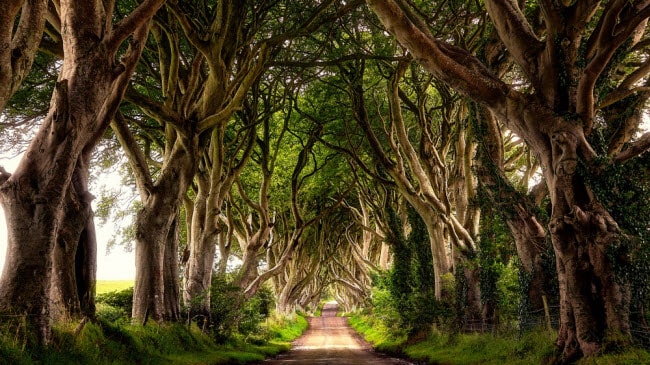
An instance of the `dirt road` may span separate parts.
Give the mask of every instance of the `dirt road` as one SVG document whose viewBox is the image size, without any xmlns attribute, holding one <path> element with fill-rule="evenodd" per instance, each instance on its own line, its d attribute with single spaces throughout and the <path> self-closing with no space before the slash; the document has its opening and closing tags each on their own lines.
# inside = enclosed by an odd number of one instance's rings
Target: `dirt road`
<svg viewBox="0 0 650 365">
<path fill-rule="evenodd" d="M 370 345 L 361 339 L 347 324 L 347 318 L 336 317 L 338 306 L 334 303 L 329 303 L 324 306 L 321 317 L 315 317 L 309 318 L 309 328 L 300 338 L 293 343 L 292 348 L 289 352 L 281 355 L 274 359 L 266 360 L 262 365 L 289 364 L 312 364 L 361 365 L 365 364 L 380 365 L 406 365 L 411 363 L 401 360 L 382 356 L 373 352 Z"/>
</svg>

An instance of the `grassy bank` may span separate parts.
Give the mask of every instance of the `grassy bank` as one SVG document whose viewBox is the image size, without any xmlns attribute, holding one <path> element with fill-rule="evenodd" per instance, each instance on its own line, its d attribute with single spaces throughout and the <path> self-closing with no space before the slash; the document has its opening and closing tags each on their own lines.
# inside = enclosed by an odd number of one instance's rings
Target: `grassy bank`
<svg viewBox="0 0 650 365">
<path fill-rule="evenodd" d="M 404 355 L 416 361 L 423 361 L 429 364 L 462 365 L 478 364 L 487 365 L 496 365 L 511 364 L 515 365 L 546 364 L 552 361 L 554 353 L 553 343 L 555 335 L 543 330 L 530 332 L 520 337 L 515 334 L 508 335 L 476 334 L 462 334 L 453 336 L 446 334 L 434 332 L 420 339 L 412 339 L 408 340 L 405 334 L 387 328 L 379 321 L 367 316 L 353 315 L 350 319 L 351 326 L 365 337 L 379 351 Z M 642 349 L 631 348 L 621 352 L 578 361 L 578 365 L 593 365 L 650 364 L 650 354 Z"/>
<path fill-rule="evenodd" d="M 49 348 L 29 348 L 24 345 L 24 339 L 7 330 L 0 334 L 0 359 L 9 363 L 22 365 L 43 364 L 126 364 L 240 364 L 263 359 L 289 349 L 291 341 L 301 334 L 307 327 L 307 321 L 299 315 L 292 318 L 279 318 L 269 319 L 264 325 L 268 333 L 264 340 L 233 339 L 224 344 L 217 344 L 197 328 L 176 324 L 159 325 L 155 324 L 144 326 L 106 322 L 88 323 L 75 335 L 76 322 L 54 327 L 54 342 Z"/>
</svg>

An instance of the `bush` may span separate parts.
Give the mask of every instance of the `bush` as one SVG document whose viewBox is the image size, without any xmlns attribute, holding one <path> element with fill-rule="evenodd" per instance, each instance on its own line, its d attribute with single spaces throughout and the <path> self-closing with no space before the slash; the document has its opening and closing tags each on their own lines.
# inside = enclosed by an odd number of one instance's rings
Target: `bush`
<svg viewBox="0 0 650 365">
<path fill-rule="evenodd" d="M 109 322 L 119 322 L 117 321 L 128 319 L 131 314 L 126 312 L 121 308 L 117 308 L 105 303 L 97 303 L 96 310 L 96 316 L 100 321 Z"/>
<path fill-rule="evenodd" d="M 130 314 L 132 312 L 133 300 L 133 287 L 132 287 L 119 291 L 114 291 L 96 295 L 96 303 L 100 304 L 105 304 L 110 306 L 114 308 L 120 309 L 126 313 Z"/>
<path fill-rule="evenodd" d="M 267 335 L 260 324 L 269 316 L 274 303 L 272 290 L 263 286 L 252 298 L 246 299 L 241 289 L 225 277 L 215 276 L 212 280 L 212 285 L 210 293 L 210 310 L 209 331 L 217 343 L 223 343 L 237 335 L 248 337 L 266 338 Z"/>
</svg>

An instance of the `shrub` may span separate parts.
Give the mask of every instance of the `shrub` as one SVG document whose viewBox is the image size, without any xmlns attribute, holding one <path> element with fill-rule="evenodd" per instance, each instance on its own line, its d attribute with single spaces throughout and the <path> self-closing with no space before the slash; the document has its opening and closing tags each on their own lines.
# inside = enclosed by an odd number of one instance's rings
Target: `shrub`
<svg viewBox="0 0 650 365">
<path fill-rule="evenodd" d="M 209 331 L 217 343 L 223 343 L 237 334 L 248 338 L 266 336 L 261 324 L 269 315 L 273 306 L 273 294 L 269 288 L 263 286 L 252 298 L 246 299 L 241 289 L 233 284 L 227 277 L 215 276 L 212 281 L 212 285 L 210 293 L 210 324 Z"/>
<path fill-rule="evenodd" d="M 126 313 L 130 314 L 132 310 L 133 302 L 133 287 L 131 287 L 126 289 L 118 291 L 113 291 L 96 295 L 96 303 L 100 304 L 100 303 L 108 305 L 115 308 L 120 309 Z"/>
</svg>

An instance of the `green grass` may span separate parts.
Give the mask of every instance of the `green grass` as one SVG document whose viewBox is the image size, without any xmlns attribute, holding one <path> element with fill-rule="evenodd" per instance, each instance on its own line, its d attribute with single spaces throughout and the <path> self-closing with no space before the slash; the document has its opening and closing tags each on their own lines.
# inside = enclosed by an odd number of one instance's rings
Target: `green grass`
<svg viewBox="0 0 650 365">
<path fill-rule="evenodd" d="M 349 319 L 349 323 L 353 329 L 362 334 L 365 339 L 372 344 L 374 348 L 381 352 L 392 354 L 398 354 L 402 353 L 402 349 L 407 339 L 406 333 L 398 328 L 387 328 L 382 322 L 367 316 L 352 315 Z"/>
<path fill-rule="evenodd" d="M 513 336 L 494 336 L 490 334 L 464 334 L 451 337 L 449 335 L 433 334 L 423 341 L 404 347 L 404 353 L 414 359 L 443 364 L 455 364 L 460 365 L 481 364 L 500 365 L 505 363 L 510 364 L 538 364 L 547 363 L 553 354 L 553 339 L 548 332 L 540 331 L 530 333 L 520 339 Z"/>
<path fill-rule="evenodd" d="M 14 332 L 6 329 L 0 332 L 0 359 L 9 363 L 21 365 L 49 364 L 76 365 L 86 364 L 113 365 L 141 364 L 145 365 L 162 364 L 196 365 L 205 364 L 242 364 L 253 361 L 258 361 L 289 349 L 291 341 L 300 335 L 308 325 L 304 317 L 296 316 L 292 318 L 275 318 L 267 322 L 268 336 L 263 340 L 256 340 L 252 343 L 248 343 L 242 338 L 235 338 L 224 344 L 217 344 L 195 326 L 190 327 L 180 324 L 151 324 L 143 326 L 122 323 L 118 324 L 104 321 L 97 323 L 87 323 L 79 333 L 75 335 L 76 323 L 60 324 L 54 327 L 54 342 L 47 348 L 30 348 L 24 345 L 26 341 Z"/>
<path fill-rule="evenodd" d="M 134 280 L 98 280 L 96 286 L 96 290 L 97 294 L 101 294 L 114 291 L 120 291 L 128 288 L 134 286 Z"/>
<path fill-rule="evenodd" d="M 270 342 L 281 344 L 290 345 L 290 342 L 300 336 L 308 327 L 308 323 L 304 316 L 296 315 L 292 317 L 274 317 L 268 320 L 267 321 L 266 325 L 269 331 L 269 335 L 273 340 Z"/>
<path fill-rule="evenodd" d="M 430 364 L 451 365 L 496 365 L 511 364 L 515 365 L 542 364 L 550 363 L 554 358 L 554 342 L 556 335 L 544 330 L 532 331 L 521 336 L 501 334 L 497 336 L 490 334 L 461 334 L 453 336 L 433 331 L 428 337 L 416 340 L 412 339 L 407 341 L 406 336 L 397 331 L 386 328 L 382 323 L 368 316 L 354 315 L 350 319 L 350 324 L 368 340 L 379 351 L 405 355 L 413 360 L 426 362 Z M 633 348 L 626 348 L 624 352 L 604 355 L 580 360 L 577 365 L 591 365 L 650 364 L 650 354 L 645 350 Z"/>
</svg>

